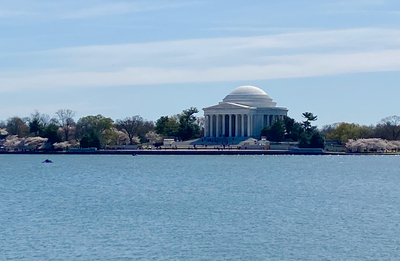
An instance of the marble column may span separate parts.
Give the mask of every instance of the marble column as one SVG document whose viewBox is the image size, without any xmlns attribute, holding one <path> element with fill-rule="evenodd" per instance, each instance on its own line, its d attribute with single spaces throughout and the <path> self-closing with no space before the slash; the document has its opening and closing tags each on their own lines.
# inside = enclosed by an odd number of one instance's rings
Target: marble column
<svg viewBox="0 0 400 261">
<path fill-rule="evenodd" d="M 214 130 L 213 125 L 214 115 L 210 115 L 211 120 L 210 121 L 210 137 L 214 137 Z"/>
<path fill-rule="evenodd" d="M 250 137 L 250 116 L 248 113 L 247 118 L 247 136 Z"/>
<path fill-rule="evenodd" d="M 235 137 L 238 137 L 239 135 L 238 131 L 239 129 L 239 128 L 238 113 L 237 115 L 236 113 L 235 118 Z"/>
<path fill-rule="evenodd" d="M 249 136 L 252 136 L 253 128 L 253 115 L 249 115 Z"/>
<path fill-rule="evenodd" d="M 245 136 L 244 125 L 244 114 L 242 114 L 241 117 L 241 137 L 244 137 Z"/>
<path fill-rule="evenodd" d="M 219 116 L 217 113 L 216 118 L 216 137 L 219 137 Z"/>
<path fill-rule="evenodd" d="M 209 125 L 208 121 L 209 119 L 208 115 L 205 115 L 205 122 L 204 133 L 204 137 L 208 137 L 208 131 Z"/>
<path fill-rule="evenodd" d="M 229 137 L 232 137 L 232 119 L 233 115 L 229 115 Z"/>
<path fill-rule="evenodd" d="M 225 114 L 223 114 L 222 117 L 222 137 L 225 137 L 226 132 L 225 129 L 225 124 L 226 126 L 225 119 Z"/>
</svg>

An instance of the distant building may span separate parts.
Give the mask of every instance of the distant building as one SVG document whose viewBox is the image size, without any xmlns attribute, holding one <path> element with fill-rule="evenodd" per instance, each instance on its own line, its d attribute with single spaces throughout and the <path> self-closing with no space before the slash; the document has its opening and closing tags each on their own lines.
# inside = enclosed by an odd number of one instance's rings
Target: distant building
<svg viewBox="0 0 400 261">
<path fill-rule="evenodd" d="M 242 86 L 237 88 L 230 93 L 217 105 L 205 108 L 204 109 L 205 122 L 204 137 L 252 137 L 259 138 L 261 130 L 266 126 L 272 125 L 276 117 L 282 118 L 287 115 L 287 108 L 276 107 L 276 103 L 262 90 L 253 86 Z"/>
</svg>

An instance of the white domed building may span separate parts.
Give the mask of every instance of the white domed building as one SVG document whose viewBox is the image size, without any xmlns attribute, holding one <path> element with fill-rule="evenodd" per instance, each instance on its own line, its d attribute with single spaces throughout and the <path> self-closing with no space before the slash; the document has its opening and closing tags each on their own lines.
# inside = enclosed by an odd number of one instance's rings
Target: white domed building
<svg viewBox="0 0 400 261">
<path fill-rule="evenodd" d="M 253 86 L 242 86 L 237 88 L 230 93 L 217 105 L 209 107 L 203 109 L 205 118 L 205 126 L 204 137 L 250 137 L 259 138 L 261 130 L 266 126 L 270 126 L 276 117 L 282 118 L 287 115 L 287 108 L 276 107 L 276 103 L 261 89 Z"/>
</svg>

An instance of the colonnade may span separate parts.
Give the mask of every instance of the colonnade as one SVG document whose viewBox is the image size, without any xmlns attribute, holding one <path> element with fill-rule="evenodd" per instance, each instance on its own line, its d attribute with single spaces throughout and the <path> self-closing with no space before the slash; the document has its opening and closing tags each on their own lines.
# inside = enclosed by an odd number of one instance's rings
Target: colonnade
<svg viewBox="0 0 400 261">
<path fill-rule="evenodd" d="M 273 122 L 276 117 L 284 117 L 281 115 L 269 115 L 247 114 L 206 114 L 205 117 L 205 126 L 204 137 L 249 137 L 254 135 L 254 133 L 259 131 L 265 126 L 270 126 Z"/>
</svg>

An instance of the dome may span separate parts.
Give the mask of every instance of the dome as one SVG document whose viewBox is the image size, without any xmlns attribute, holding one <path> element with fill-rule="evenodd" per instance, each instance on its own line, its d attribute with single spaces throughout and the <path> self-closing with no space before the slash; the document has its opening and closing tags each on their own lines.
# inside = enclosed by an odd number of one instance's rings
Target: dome
<svg viewBox="0 0 400 261">
<path fill-rule="evenodd" d="M 275 107 L 276 103 L 271 101 L 273 100 L 268 96 L 266 92 L 257 87 L 253 86 L 245 85 L 247 86 L 241 86 L 235 89 L 230 93 L 223 99 L 223 102 L 227 102 L 240 104 L 255 107 Z"/>
<path fill-rule="evenodd" d="M 237 88 L 230 93 L 229 92 L 228 96 L 231 95 L 267 95 L 264 91 L 259 88 L 254 86 L 247 85 L 245 86 L 241 86 Z"/>
</svg>

